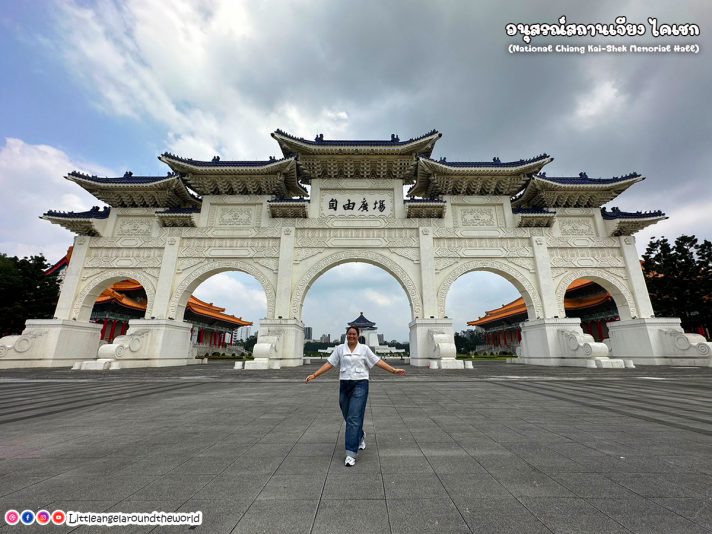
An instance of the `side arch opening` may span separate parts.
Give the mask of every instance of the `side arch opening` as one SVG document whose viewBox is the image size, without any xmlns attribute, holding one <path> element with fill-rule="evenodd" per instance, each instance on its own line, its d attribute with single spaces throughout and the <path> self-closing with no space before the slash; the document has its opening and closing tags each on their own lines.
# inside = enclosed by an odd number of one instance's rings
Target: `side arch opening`
<svg viewBox="0 0 712 534">
<path fill-rule="evenodd" d="M 477 270 L 462 274 L 450 286 L 446 300 L 446 317 L 452 319 L 455 332 L 455 343 L 458 355 L 467 356 L 500 355 L 515 355 L 521 340 L 521 324 L 529 318 L 532 305 L 527 303 L 520 290 L 511 282 L 499 273 L 483 270 Z"/>
<path fill-rule="evenodd" d="M 206 273 L 198 278 L 186 288 L 187 297 L 178 309 L 178 315 L 180 319 L 192 325 L 191 334 L 191 344 L 196 357 L 220 355 L 231 356 L 241 356 L 253 350 L 261 318 L 266 317 L 267 307 L 267 296 L 260 282 L 252 276 L 241 271 L 222 271 L 215 273 Z"/>
<path fill-rule="evenodd" d="M 578 278 L 569 284 L 564 294 L 563 305 L 566 317 L 575 318 L 580 318 L 582 331 L 593 336 L 595 341 L 599 342 L 609 337 L 607 323 L 620 320 L 620 315 L 616 301 L 612 294 L 599 283 L 587 278 Z"/>
<path fill-rule="evenodd" d="M 629 320 L 637 317 L 638 313 L 634 303 L 632 295 L 628 289 L 625 281 L 593 271 L 576 271 L 568 275 L 561 280 L 557 289 L 557 303 L 559 310 L 568 317 L 569 313 L 566 307 L 566 300 L 568 292 L 579 287 L 583 284 L 586 291 L 585 283 L 591 283 L 601 288 L 609 295 L 612 302 L 616 309 L 619 320 Z M 588 292 L 596 291 L 595 287 L 588 285 Z"/>
<path fill-rule="evenodd" d="M 111 275 L 100 280 L 94 280 L 86 286 L 78 298 L 76 316 L 77 321 L 98 323 L 102 325 L 100 340 L 104 342 L 110 343 L 117 337 L 126 333 L 128 329 L 130 320 L 145 318 L 152 305 L 153 295 L 153 286 L 145 280 L 142 282 L 134 278 L 128 278 L 123 273 Z"/>
</svg>

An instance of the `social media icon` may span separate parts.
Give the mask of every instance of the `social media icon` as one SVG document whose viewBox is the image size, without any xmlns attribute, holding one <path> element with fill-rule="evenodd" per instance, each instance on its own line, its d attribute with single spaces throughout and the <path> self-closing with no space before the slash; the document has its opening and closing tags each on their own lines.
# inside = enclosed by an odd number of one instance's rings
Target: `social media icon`
<svg viewBox="0 0 712 534">
<path fill-rule="evenodd" d="M 51 517 L 49 512 L 45 510 L 41 510 L 37 512 L 36 517 L 36 522 L 40 525 L 46 525 L 50 523 L 51 519 Z"/>
<path fill-rule="evenodd" d="M 62 525 L 65 523 L 66 517 L 65 513 L 61 510 L 56 510 L 52 513 L 52 517 L 51 519 L 53 524 L 56 525 Z"/>
<path fill-rule="evenodd" d="M 9 525 L 16 525 L 20 520 L 20 515 L 18 511 L 10 509 L 12 510 L 8 510 L 5 514 L 5 522 Z"/>
<path fill-rule="evenodd" d="M 21 515 L 20 519 L 23 525 L 30 525 L 34 522 L 35 518 L 35 515 L 33 511 L 29 510 L 24 510 Z"/>
</svg>

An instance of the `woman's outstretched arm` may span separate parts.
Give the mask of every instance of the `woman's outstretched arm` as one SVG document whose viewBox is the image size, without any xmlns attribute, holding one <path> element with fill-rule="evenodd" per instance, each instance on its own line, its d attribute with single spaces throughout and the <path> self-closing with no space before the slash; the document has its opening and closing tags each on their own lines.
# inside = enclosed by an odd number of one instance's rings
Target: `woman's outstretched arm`
<svg viewBox="0 0 712 534">
<path fill-rule="evenodd" d="M 396 374 L 400 376 L 405 376 L 407 372 L 403 369 L 399 368 L 395 368 L 390 365 L 380 358 L 379 360 L 375 365 L 393 374 Z"/>
<path fill-rule="evenodd" d="M 316 372 L 306 377 L 305 384 L 315 379 L 319 376 L 329 371 L 335 367 L 328 362 L 325 362 Z"/>
</svg>

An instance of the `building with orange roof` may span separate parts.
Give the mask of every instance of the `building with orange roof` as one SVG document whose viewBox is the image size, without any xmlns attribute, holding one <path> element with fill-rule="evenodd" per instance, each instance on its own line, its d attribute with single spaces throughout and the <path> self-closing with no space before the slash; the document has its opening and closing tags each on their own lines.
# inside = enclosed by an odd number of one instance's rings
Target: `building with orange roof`
<svg viewBox="0 0 712 534">
<path fill-rule="evenodd" d="M 131 319 L 139 319 L 145 316 L 147 304 L 146 292 L 140 283 L 134 280 L 122 280 L 105 289 L 96 300 L 91 315 L 91 321 L 103 325 L 100 339 L 110 344 L 117 336 L 126 334 Z M 235 342 L 235 333 L 238 328 L 251 327 L 253 323 L 236 316 L 225 313 L 225 308 L 201 300 L 191 295 L 186 306 L 185 320 L 193 325 L 191 338 L 194 346 L 200 354 L 210 352 L 215 348 L 226 348 Z M 70 246 L 66 255 L 44 273 L 50 276 L 58 276 L 62 281 L 66 267 L 70 263 L 73 247 Z"/>
<path fill-rule="evenodd" d="M 565 295 L 564 304 L 567 317 L 579 317 L 581 321 L 581 327 L 585 333 L 592 335 L 595 341 L 601 341 L 608 337 L 608 331 L 607 322 L 619 320 L 618 311 L 611 295 L 599 285 L 587 279 L 578 279 L 570 285 Z M 521 297 L 496 309 L 487 311 L 484 316 L 466 323 L 470 326 L 478 327 L 484 331 L 486 345 L 496 350 L 508 350 L 514 353 L 521 340 L 521 323 L 527 320 L 527 309 L 524 301 Z"/>
</svg>

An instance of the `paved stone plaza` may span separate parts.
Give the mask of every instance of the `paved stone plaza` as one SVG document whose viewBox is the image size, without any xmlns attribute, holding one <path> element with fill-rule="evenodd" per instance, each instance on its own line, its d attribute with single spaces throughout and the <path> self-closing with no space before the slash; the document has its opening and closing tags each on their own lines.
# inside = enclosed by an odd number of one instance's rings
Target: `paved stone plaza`
<svg viewBox="0 0 712 534">
<path fill-rule="evenodd" d="M 265 533 L 566 532 L 710 532 L 712 528 L 712 369 L 656 367 L 621 370 L 530 367 L 486 361 L 465 372 L 408 368 L 408 377 L 396 378 L 374 369 L 366 421 L 367 445 L 354 468 L 343 467 L 343 427 L 337 403 L 337 372 L 306 385 L 301 380 L 317 366 L 268 371 L 234 371 L 229 364 L 89 373 L 55 369 L 3 371 L 0 377 L 0 508 L 94 511 L 203 511 L 203 532 Z M 155 527 L 155 532 L 188 531 L 187 527 Z M 116 528 L 120 532 L 148 532 L 151 528 Z M 3 526 L 0 531 L 29 531 L 33 528 Z M 73 531 L 68 527 L 51 527 L 48 532 Z"/>
</svg>

